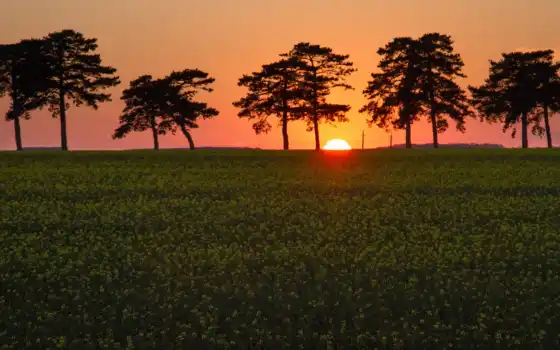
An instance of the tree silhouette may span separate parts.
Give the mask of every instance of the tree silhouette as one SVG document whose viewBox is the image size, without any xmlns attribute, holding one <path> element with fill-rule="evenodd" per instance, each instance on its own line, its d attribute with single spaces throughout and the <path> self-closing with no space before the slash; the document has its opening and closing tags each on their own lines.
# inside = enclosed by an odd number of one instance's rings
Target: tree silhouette
<svg viewBox="0 0 560 350">
<path fill-rule="evenodd" d="M 188 140 L 190 149 L 194 149 L 195 145 L 190 130 L 198 127 L 197 120 L 201 118 L 205 119 L 216 116 L 220 113 L 215 109 L 207 106 L 205 102 L 193 101 L 194 96 L 201 91 L 213 91 L 209 86 L 216 79 L 208 77 L 208 73 L 196 69 L 192 70 L 188 69 L 182 71 L 174 72 L 162 79 L 154 79 L 149 75 L 142 76 L 131 82 L 130 88 L 124 91 L 121 99 L 125 101 L 126 105 L 120 118 L 120 125 L 113 135 L 114 139 L 125 137 L 130 132 L 139 132 L 151 129 L 154 142 L 154 150 L 159 149 L 158 135 L 164 135 L 169 132 L 175 134 L 178 128 Z"/>
<path fill-rule="evenodd" d="M 428 33 L 419 38 L 417 47 L 420 62 L 419 79 L 419 88 L 422 94 L 422 100 L 429 115 L 428 119 L 432 126 L 432 132 L 434 148 L 438 148 L 438 134 L 447 130 L 448 126 L 446 116 L 454 120 L 458 131 L 465 132 L 465 116 L 474 116 L 470 109 L 470 103 L 465 90 L 458 86 L 454 80 L 458 77 L 465 78 L 462 69 L 464 64 L 459 54 L 454 53 L 453 42 L 450 36 L 437 33 Z"/>
<path fill-rule="evenodd" d="M 125 100 L 125 107 L 119 119 L 120 126 L 115 131 L 112 137 L 114 139 L 121 139 L 131 132 L 141 132 L 150 129 L 152 133 L 154 145 L 154 150 L 159 150 L 159 142 L 158 135 L 164 135 L 170 130 L 166 126 L 160 127 L 159 112 L 151 102 L 159 97 L 155 95 L 158 90 L 153 88 L 154 82 L 151 75 L 143 75 L 130 82 L 130 87 L 122 92 L 121 100 Z"/>
<path fill-rule="evenodd" d="M 554 50 L 543 50 L 541 59 L 535 65 L 535 75 L 537 82 L 537 98 L 540 109 L 537 118 L 540 119 L 541 115 L 544 120 L 545 130 L 548 148 L 553 148 L 549 117 L 550 119 L 550 112 L 556 112 L 560 111 L 560 75 L 559 77 L 560 64 L 554 61 Z M 539 127 L 541 122 L 537 120 Z"/>
<path fill-rule="evenodd" d="M 402 37 L 396 38 L 377 51 L 381 58 L 378 67 L 382 72 L 371 74 L 372 78 L 363 92 L 369 102 L 360 109 L 360 113 L 366 113 L 371 117 L 368 121 L 369 126 L 375 124 L 384 129 L 392 128 L 399 129 L 405 129 L 406 137 L 406 147 L 411 149 L 411 125 L 423 115 L 427 115 L 432 127 L 433 144 L 435 149 L 439 147 L 438 138 L 438 133 L 444 132 L 449 126 L 446 116 L 456 121 L 457 130 L 464 132 L 465 116 L 472 115 L 466 91 L 459 87 L 454 80 L 458 77 L 465 77 L 461 70 L 464 64 L 459 54 L 453 53 L 453 43 L 450 36 L 437 33 L 428 33 L 417 39 L 409 37 Z"/>
<path fill-rule="evenodd" d="M 263 65 L 261 71 L 253 73 L 249 75 L 243 75 L 238 82 L 238 86 L 243 86 L 248 88 L 248 92 L 246 96 L 233 103 L 234 106 L 242 110 L 237 114 L 241 118 L 246 118 L 256 121 L 252 124 L 256 134 L 264 133 L 268 133 L 272 127 L 268 119 L 269 116 L 274 115 L 280 119 L 280 123 L 282 127 L 283 149 L 289 150 L 288 122 L 295 119 L 293 112 L 295 107 L 301 96 L 300 85 L 298 79 L 298 70 L 300 66 L 298 61 L 293 59 L 283 59 L 267 65 Z"/>
<path fill-rule="evenodd" d="M 418 120 L 420 115 L 425 113 L 422 92 L 418 83 L 421 72 L 421 60 L 417 41 L 410 37 L 397 37 L 376 52 L 382 57 L 377 67 L 382 71 L 378 73 L 371 73 L 371 79 L 363 93 L 369 102 L 360 109 L 360 113 L 366 113 L 370 117 L 367 121 L 370 127 L 374 124 L 383 129 L 405 129 L 406 137 L 406 148 L 411 148 L 411 125 Z"/>
<path fill-rule="evenodd" d="M 354 89 L 346 81 L 346 77 L 356 71 L 348 55 L 335 54 L 331 48 L 302 42 L 295 45 L 290 52 L 280 55 L 284 57 L 296 60 L 300 63 L 299 74 L 301 94 L 300 105 L 294 111 L 296 118 L 304 117 L 308 126 L 307 131 L 313 130 L 315 135 L 315 149 L 320 151 L 319 122 L 331 123 L 348 121 L 346 114 L 350 109 L 350 105 L 328 103 L 326 98 L 333 88 Z"/>
<path fill-rule="evenodd" d="M 538 110 L 538 105 L 547 99 L 543 93 L 543 85 L 538 74 L 543 66 L 550 60 L 550 50 L 537 50 L 529 52 L 519 52 L 503 53 L 500 61 L 490 61 L 489 75 L 484 84 L 479 87 L 469 87 L 473 97 L 472 104 L 479 111 L 482 120 L 492 123 L 499 122 L 503 123 L 503 132 L 512 128 L 512 137 L 515 137 L 517 130 L 516 125 L 521 121 L 522 143 L 522 148 L 528 148 L 528 126 L 533 123 L 533 134 L 542 134 L 542 128 L 539 123 L 541 119 Z"/>
<path fill-rule="evenodd" d="M 94 53 L 98 47 L 96 38 L 85 38 L 83 34 L 72 30 L 64 30 L 51 33 L 44 38 L 49 44 L 45 53 L 45 60 L 50 66 L 50 82 L 48 104 L 54 118 L 60 117 L 61 131 L 61 150 L 68 150 L 67 131 L 67 111 L 70 107 L 69 100 L 76 106 L 86 105 L 97 110 L 99 103 L 111 101 L 110 94 L 101 92 L 102 90 L 120 84 L 119 78 L 115 74 L 117 69 L 102 65 L 101 55 Z"/>
<path fill-rule="evenodd" d="M 15 44 L 0 45 L 0 98 L 7 93 L 10 97 L 11 101 L 10 107 L 6 115 L 6 120 L 14 122 L 15 141 L 17 150 L 23 150 L 20 122 L 22 118 L 29 119 L 31 111 L 40 107 L 45 103 L 46 93 L 48 82 L 45 80 L 48 70 L 42 58 L 42 51 L 43 41 L 35 39 L 23 40 Z"/>
<path fill-rule="evenodd" d="M 212 118 L 220 114 L 215 108 L 209 107 L 207 103 L 193 100 L 193 98 L 201 91 L 211 92 L 214 90 L 209 86 L 216 80 L 207 73 L 197 69 L 186 69 L 182 71 L 173 72 L 168 76 L 158 81 L 156 88 L 161 92 L 156 96 L 163 96 L 162 100 L 153 102 L 156 106 L 160 106 L 162 115 L 164 119 L 163 123 L 174 135 L 178 127 L 188 140 L 190 149 L 195 149 L 195 145 L 190 131 L 200 126 L 196 123 L 200 118 L 205 119 Z"/>
</svg>

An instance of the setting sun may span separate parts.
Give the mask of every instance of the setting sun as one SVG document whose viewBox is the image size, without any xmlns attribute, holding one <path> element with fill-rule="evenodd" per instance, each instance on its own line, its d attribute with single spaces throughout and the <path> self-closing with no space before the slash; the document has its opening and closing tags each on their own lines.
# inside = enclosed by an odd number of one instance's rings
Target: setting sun
<svg viewBox="0 0 560 350">
<path fill-rule="evenodd" d="M 350 150 L 352 149 L 350 145 L 344 140 L 340 139 L 332 139 L 327 142 L 323 148 L 325 150 Z"/>
</svg>

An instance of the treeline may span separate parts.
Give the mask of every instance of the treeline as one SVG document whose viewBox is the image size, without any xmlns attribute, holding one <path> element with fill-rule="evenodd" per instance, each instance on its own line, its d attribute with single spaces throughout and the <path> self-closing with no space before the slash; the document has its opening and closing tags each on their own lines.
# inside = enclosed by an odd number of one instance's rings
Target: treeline
<svg viewBox="0 0 560 350">
<path fill-rule="evenodd" d="M 467 76 L 463 72 L 464 63 L 459 53 L 455 52 L 452 37 L 439 33 L 429 33 L 417 38 L 407 37 L 396 38 L 377 50 L 380 60 L 363 93 L 367 103 L 358 111 L 366 115 L 369 127 L 375 125 L 386 130 L 405 130 L 407 148 L 412 147 L 412 124 L 424 118 L 432 125 L 433 147 L 438 148 L 438 135 L 446 131 L 451 120 L 459 131 L 464 132 L 467 118 L 502 124 L 504 133 L 510 129 L 514 138 L 520 126 L 522 147 L 527 149 L 529 127 L 534 135 L 546 136 L 548 148 L 553 147 L 549 118 L 560 109 L 560 65 L 554 58 L 554 50 L 539 50 L 504 53 L 499 61 L 490 61 L 489 74 L 482 85 L 463 88 L 456 81 Z M 0 96 L 9 96 L 11 103 L 5 118 L 13 123 L 17 150 L 22 150 L 21 119 L 29 119 L 32 111 L 47 107 L 53 117 L 61 119 L 61 149 L 68 150 L 66 126 L 67 112 L 71 105 L 84 105 L 97 109 L 100 103 L 111 101 L 111 95 L 105 89 L 121 84 L 115 68 L 103 64 L 97 49 L 97 41 L 73 30 L 62 30 L 38 39 L 27 39 L 14 44 L 0 45 Z M 262 65 L 257 71 L 241 76 L 237 85 L 246 88 L 246 94 L 232 104 L 239 109 L 238 117 L 249 119 L 256 134 L 269 132 L 275 119 L 282 129 L 283 149 L 289 149 L 288 123 L 296 120 L 305 121 L 308 131 L 314 131 L 315 149 L 321 148 L 319 124 L 348 122 L 349 105 L 329 103 L 328 98 L 333 89 L 355 89 L 345 81 L 356 69 L 347 54 L 336 53 L 329 47 L 301 42 L 287 52 L 279 54 L 277 61 Z M 180 131 L 186 138 L 191 149 L 196 147 L 190 131 L 198 126 L 198 120 L 218 116 L 220 112 L 195 98 L 202 91 L 211 92 L 215 79 L 198 68 L 172 72 L 162 78 L 143 75 L 133 80 L 120 98 L 126 103 L 112 138 L 122 138 L 132 132 L 151 131 L 155 150 L 159 148 L 159 136 Z"/>
</svg>

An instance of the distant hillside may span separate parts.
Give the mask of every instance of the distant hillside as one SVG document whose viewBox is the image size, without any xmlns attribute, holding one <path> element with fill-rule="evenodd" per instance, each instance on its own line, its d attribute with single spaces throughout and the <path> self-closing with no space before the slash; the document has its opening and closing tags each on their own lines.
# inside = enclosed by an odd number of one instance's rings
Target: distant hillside
<svg viewBox="0 0 560 350">
<path fill-rule="evenodd" d="M 472 143 L 451 143 L 449 144 L 440 144 L 439 147 L 442 148 L 504 148 L 504 146 L 500 144 L 490 144 L 486 143 L 482 144 Z M 411 148 L 433 148 L 433 143 L 425 143 L 423 144 L 413 144 Z M 394 148 L 405 148 L 405 144 L 397 144 L 392 146 Z M 385 149 L 390 147 L 380 147 L 378 148 Z"/>
</svg>

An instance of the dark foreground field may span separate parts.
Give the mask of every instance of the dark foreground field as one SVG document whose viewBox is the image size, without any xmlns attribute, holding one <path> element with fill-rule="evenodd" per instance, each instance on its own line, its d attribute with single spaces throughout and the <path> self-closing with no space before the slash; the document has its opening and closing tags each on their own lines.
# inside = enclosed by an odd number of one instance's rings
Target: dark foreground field
<svg viewBox="0 0 560 350">
<path fill-rule="evenodd" d="M 513 348 L 552 349 L 560 347 L 560 152 L 541 150 L 395 150 L 356 152 L 343 156 L 307 152 L 225 151 L 185 151 L 89 153 L 31 152 L 0 154 L 0 349 L 203 349 L 207 348 L 328 349 L 432 349 Z"/>
</svg>

